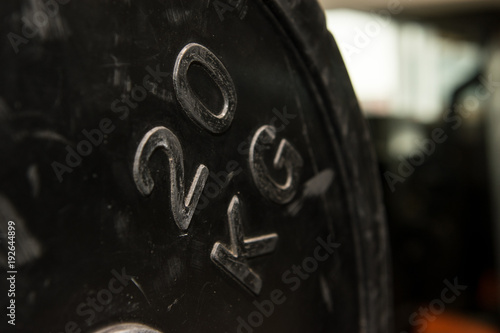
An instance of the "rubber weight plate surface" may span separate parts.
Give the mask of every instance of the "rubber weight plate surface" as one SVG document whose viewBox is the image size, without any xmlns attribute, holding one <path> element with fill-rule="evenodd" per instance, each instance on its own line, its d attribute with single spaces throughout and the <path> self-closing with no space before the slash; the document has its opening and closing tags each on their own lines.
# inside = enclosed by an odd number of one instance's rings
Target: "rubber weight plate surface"
<svg viewBox="0 0 500 333">
<path fill-rule="evenodd" d="M 67 1 L 8 1 L 0 5 L 2 18 L 0 114 L 0 199 L 2 332 L 337 332 L 388 332 L 390 316 L 386 238 L 383 212 L 369 137 L 340 54 L 325 26 L 323 13 L 314 1 Z"/>
</svg>

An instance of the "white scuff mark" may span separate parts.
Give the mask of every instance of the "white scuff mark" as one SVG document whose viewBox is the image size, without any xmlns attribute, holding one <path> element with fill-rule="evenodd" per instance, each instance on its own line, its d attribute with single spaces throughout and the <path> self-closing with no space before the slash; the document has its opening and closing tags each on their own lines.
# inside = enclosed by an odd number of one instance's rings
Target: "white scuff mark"
<svg viewBox="0 0 500 333">
<path fill-rule="evenodd" d="M 42 253 L 42 247 L 39 241 L 31 234 L 25 221 L 18 212 L 12 202 L 0 192 L 0 221 L 15 221 L 16 239 L 16 264 L 20 267 L 40 257 Z M 0 242 L 6 246 L 0 246 L 0 253 L 5 254 L 5 255 L 0 256 L 0 263 L 4 268 L 8 265 L 6 261 L 7 255 L 7 242 Z M 8 234 L 7 223 L 0 223 L 0 237 L 6 239 Z"/>
<path fill-rule="evenodd" d="M 207 281 L 207 282 L 204 283 L 201 289 L 198 297 L 197 304 L 196 308 L 195 315 L 198 315 L 197 316 L 201 314 L 201 309 L 202 303 L 203 293 L 206 287 L 211 285 L 211 283 Z"/>
<path fill-rule="evenodd" d="M 120 86 L 127 83 L 127 80 L 131 80 L 130 79 L 127 74 L 127 69 L 130 65 L 129 63 L 125 62 L 121 62 L 117 57 L 112 54 L 108 55 L 112 58 L 113 62 L 112 64 L 107 64 L 102 67 L 113 67 L 114 71 L 112 80 L 114 86 Z"/>
<path fill-rule="evenodd" d="M 185 294 L 182 294 L 182 295 L 174 300 L 167 308 L 167 312 L 169 312 L 175 304 L 176 305 L 179 301 L 179 300 L 183 298 Z"/>
<path fill-rule="evenodd" d="M 15 140 L 19 141 L 23 140 L 27 138 L 32 138 L 44 140 L 49 141 L 59 142 L 68 145 L 72 143 L 67 139 L 61 135 L 53 131 L 47 130 L 42 130 L 40 131 L 34 131 L 36 132 L 28 131 L 23 131 L 19 133 L 16 134 L 14 138 Z"/>
<path fill-rule="evenodd" d="M 33 164 L 28 167 L 27 172 L 27 177 L 32 189 L 32 196 L 36 198 L 39 194 L 40 190 L 40 180 L 38 168 L 37 164 Z"/>
<path fill-rule="evenodd" d="M 124 84 L 124 88 L 126 93 L 130 93 L 132 88 L 132 81 L 129 75 L 126 75 L 126 77 L 123 82 Z"/>
<path fill-rule="evenodd" d="M 317 174 L 306 182 L 304 185 L 301 197 L 296 200 L 288 205 L 287 210 L 288 214 L 292 216 L 297 215 L 302 208 L 306 199 L 317 197 L 319 197 L 325 194 L 331 185 L 334 179 L 335 175 L 334 171 L 331 169 L 325 169 Z"/>
<path fill-rule="evenodd" d="M 32 27 L 36 27 L 36 32 L 39 36 L 41 40 L 50 40 L 63 39 L 69 37 L 69 29 L 64 23 L 60 14 L 61 10 L 60 5 L 56 3 L 52 6 L 47 6 L 42 0 L 30 0 L 28 5 L 24 5 L 22 19 L 24 24 L 26 21 Z"/>
<path fill-rule="evenodd" d="M 314 172 L 319 172 L 318 167 L 314 156 L 313 146 L 310 139 L 308 131 L 307 123 L 306 120 L 302 121 L 302 131 L 303 135 L 307 142 L 307 146 L 308 152 L 309 155 L 313 164 L 313 168 Z M 302 119 L 304 119 L 303 110 L 301 102 L 299 97 L 298 94 L 295 94 L 295 100 L 297 108 L 298 109 Z"/>
<path fill-rule="evenodd" d="M 224 185 L 221 189 L 221 193 L 223 191 L 232 180 L 236 175 L 236 172 L 234 171 L 232 171 L 228 174 L 227 179 Z"/>
<path fill-rule="evenodd" d="M 171 281 L 175 281 L 181 277 L 182 276 L 183 266 L 182 261 L 177 257 L 173 257 L 168 259 L 167 263 L 168 269 L 168 276 Z"/>
<path fill-rule="evenodd" d="M 128 229 L 130 222 L 129 215 L 125 212 L 120 211 L 115 214 L 114 219 L 114 224 L 115 230 L 117 235 L 120 240 L 125 241 L 128 239 L 129 231 L 129 227 Z"/>
<path fill-rule="evenodd" d="M 320 286 L 322 297 L 327 307 L 327 310 L 331 313 L 333 313 L 333 303 L 330 289 L 325 277 L 321 273 L 320 278 Z"/>
<path fill-rule="evenodd" d="M 334 177 L 334 171 L 331 169 L 325 169 L 312 178 L 304 184 L 304 197 L 311 197 L 323 195 L 328 189 L 333 181 Z"/>
<path fill-rule="evenodd" d="M 155 83 L 156 84 L 153 84 L 152 88 L 149 92 L 154 96 L 165 102 L 171 103 L 175 101 L 174 94 L 163 88 L 157 86 L 159 85 Z"/>
<path fill-rule="evenodd" d="M 180 298 L 176 298 L 167 308 L 167 312 L 169 312 L 172 308 L 172 307 L 178 303 L 179 299 Z"/>
<path fill-rule="evenodd" d="M 135 278 L 136 277 L 132 277 L 131 280 L 136 286 L 138 288 L 145 298 L 147 301 L 149 305 L 150 303 L 150 302 L 145 293 L 143 290 L 143 289 L 140 284 L 139 284 Z"/>
</svg>

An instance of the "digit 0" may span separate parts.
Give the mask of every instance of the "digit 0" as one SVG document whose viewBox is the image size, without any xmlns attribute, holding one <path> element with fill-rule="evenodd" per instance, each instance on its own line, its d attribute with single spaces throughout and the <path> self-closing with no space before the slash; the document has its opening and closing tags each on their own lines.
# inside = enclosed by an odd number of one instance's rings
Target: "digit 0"
<svg viewBox="0 0 500 333">
<path fill-rule="evenodd" d="M 237 102 L 236 90 L 233 82 L 228 72 L 220 60 L 209 50 L 200 44 L 192 43 L 185 46 L 178 55 L 174 68 L 173 80 L 176 96 L 184 111 L 193 121 L 212 133 L 217 134 L 225 132 L 231 124 L 235 113 Z M 203 104 L 192 90 L 187 77 L 187 75 L 190 65 L 196 62 L 202 66 L 217 85 L 222 94 L 224 102 L 222 110 L 218 112 L 212 112 Z"/>
</svg>

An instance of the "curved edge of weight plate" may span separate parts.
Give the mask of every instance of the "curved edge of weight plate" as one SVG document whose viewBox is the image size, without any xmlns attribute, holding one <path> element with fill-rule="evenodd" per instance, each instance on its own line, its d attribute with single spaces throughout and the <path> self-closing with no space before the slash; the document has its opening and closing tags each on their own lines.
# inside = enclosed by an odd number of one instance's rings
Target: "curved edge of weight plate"
<svg viewBox="0 0 500 333">
<path fill-rule="evenodd" d="M 353 209 L 358 225 L 365 279 L 363 289 L 367 291 L 364 296 L 366 317 L 365 322 L 361 324 L 362 332 L 373 333 L 383 333 L 392 332 L 392 304 L 390 256 L 388 234 L 382 198 L 382 190 L 373 147 L 367 123 L 362 114 L 341 54 L 333 37 L 327 28 L 324 11 L 316 1 L 308 0 L 263 0 L 290 35 L 317 85 L 329 111 L 328 117 L 337 134 L 330 133 L 332 140 L 339 140 L 341 152 L 346 161 L 347 184 L 349 192 L 354 194 L 348 199 Z"/>
</svg>

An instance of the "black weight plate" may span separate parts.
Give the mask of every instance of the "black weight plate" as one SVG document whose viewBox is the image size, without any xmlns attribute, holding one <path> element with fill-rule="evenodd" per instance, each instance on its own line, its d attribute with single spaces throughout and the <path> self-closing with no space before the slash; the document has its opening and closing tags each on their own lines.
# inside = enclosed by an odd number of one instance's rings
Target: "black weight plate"
<svg viewBox="0 0 500 333">
<path fill-rule="evenodd" d="M 4 332 L 389 332 L 390 313 L 385 225 L 370 139 L 338 50 L 326 27 L 320 7 L 311 1 L 61 1 L 6 1 L 0 4 L 2 19 L 0 121 L 1 131 L 0 200 L 2 243 L 2 271 L 15 277 L 15 296 L 1 297 L 3 310 L 15 299 L 15 327 L 4 315 L 0 328 Z M 8 267 L 8 221 L 16 222 L 15 265 Z M 0 292 L 7 294 L 11 284 L 3 278 Z"/>
</svg>

